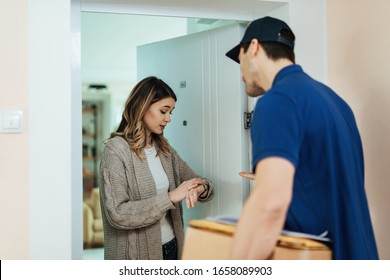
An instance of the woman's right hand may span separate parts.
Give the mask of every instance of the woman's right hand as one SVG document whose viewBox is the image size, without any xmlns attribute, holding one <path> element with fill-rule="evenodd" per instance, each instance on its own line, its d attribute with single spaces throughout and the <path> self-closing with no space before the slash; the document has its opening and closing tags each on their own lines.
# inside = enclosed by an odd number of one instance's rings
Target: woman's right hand
<svg viewBox="0 0 390 280">
<path fill-rule="evenodd" d="M 194 178 L 183 182 L 177 188 L 172 191 L 169 192 L 168 195 L 172 203 L 176 203 L 180 202 L 184 199 L 186 198 L 188 192 L 197 187 L 200 185 L 206 184 L 205 183 L 202 179 L 198 178 Z"/>
</svg>

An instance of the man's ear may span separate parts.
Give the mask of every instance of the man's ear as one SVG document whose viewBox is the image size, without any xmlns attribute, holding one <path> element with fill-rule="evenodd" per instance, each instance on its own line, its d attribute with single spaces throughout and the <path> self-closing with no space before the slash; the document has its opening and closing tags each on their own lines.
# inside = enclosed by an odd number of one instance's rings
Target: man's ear
<svg viewBox="0 0 390 280">
<path fill-rule="evenodd" d="M 260 44 L 257 39 L 252 39 L 250 45 L 248 49 L 249 52 L 250 50 L 251 55 L 256 56 L 260 50 Z"/>
</svg>

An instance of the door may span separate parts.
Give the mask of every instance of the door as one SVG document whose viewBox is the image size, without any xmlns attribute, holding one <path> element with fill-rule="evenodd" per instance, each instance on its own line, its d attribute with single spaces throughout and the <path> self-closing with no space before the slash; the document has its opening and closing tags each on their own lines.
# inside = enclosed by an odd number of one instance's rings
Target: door
<svg viewBox="0 0 390 280">
<path fill-rule="evenodd" d="M 145 45 L 139 46 L 137 50 L 138 80 L 153 75 L 162 79 L 171 86 L 178 98 L 171 122 L 164 133 L 170 144 L 177 150 L 180 155 L 197 173 L 212 180 L 215 186 L 216 195 L 211 202 L 204 204 L 198 203 L 195 209 L 184 210 L 184 220 L 204 218 L 208 216 L 225 215 L 236 216 L 240 214 L 243 204 L 249 193 L 249 182 L 238 175 L 240 171 L 249 170 L 248 147 L 249 131 L 244 128 L 243 115 L 247 109 L 248 101 L 241 78 L 239 65 L 226 57 L 224 53 L 241 40 L 245 28 L 240 23 L 229 26 Z"/>
</svg>

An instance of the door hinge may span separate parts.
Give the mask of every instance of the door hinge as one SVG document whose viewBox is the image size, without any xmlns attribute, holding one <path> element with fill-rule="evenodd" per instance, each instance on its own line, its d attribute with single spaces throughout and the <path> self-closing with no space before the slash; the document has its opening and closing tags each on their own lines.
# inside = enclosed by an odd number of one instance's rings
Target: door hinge
<svg viewBox="0 0 390 280">
<path fill-rule="evenodd" d="M 244 112 L 244 127 L 245 129 L 249 129 L 251 124 L 252 117 L 253 111 L 251 112 Z"/>
</svg>

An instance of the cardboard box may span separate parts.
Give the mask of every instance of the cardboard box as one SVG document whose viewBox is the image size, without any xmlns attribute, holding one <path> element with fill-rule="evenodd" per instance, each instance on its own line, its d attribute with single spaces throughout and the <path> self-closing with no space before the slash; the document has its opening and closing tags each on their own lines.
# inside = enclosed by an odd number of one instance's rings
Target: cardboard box
<svg viewBox="0 0 390 280">
<path fill-rule="evenodd" d="M 182 257 L 183 260 L 226 260 L 230 259 L 234 232 L 235 232 L 235 226 L 204 220 L 191 220 L 187 229 Z M 277 245 L 270 259 L 275 260 L 330 260 L 332 257 L 332 252 L 325 244 L 311 239 L 281 235 L 279 238 Z"/>
</svg>

